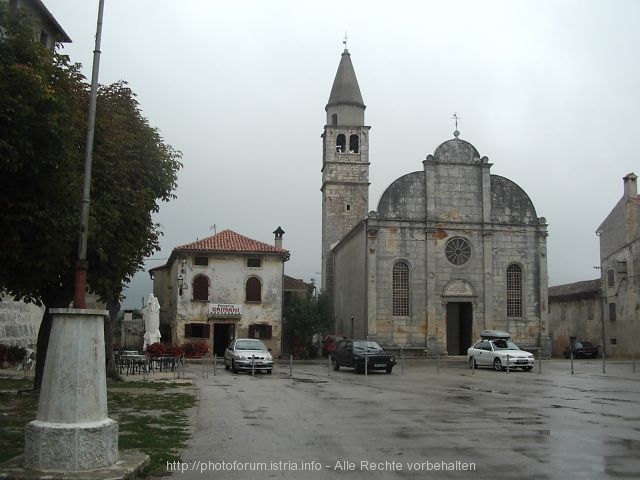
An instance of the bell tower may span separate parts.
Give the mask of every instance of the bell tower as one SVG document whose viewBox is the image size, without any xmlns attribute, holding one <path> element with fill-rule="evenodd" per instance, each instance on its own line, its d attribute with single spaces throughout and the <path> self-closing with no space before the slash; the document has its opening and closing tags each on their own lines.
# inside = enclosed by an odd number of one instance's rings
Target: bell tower
<svg viewBox="0 0 640 480">
<path fill-rule="evenodd" d="M 344 48 L 326 108 L 326 124 L 322 135 L 323 143 L 322 177 L 322 288 L 331 298 L 333 294 L 333 262 L 330 250 L 338 242 L 361 220 L 367 216 L 368 209 L 369 169 L 369 126 L 364 125 L 364 115 L 365 107 L 348 50 Z"/>
</svg>

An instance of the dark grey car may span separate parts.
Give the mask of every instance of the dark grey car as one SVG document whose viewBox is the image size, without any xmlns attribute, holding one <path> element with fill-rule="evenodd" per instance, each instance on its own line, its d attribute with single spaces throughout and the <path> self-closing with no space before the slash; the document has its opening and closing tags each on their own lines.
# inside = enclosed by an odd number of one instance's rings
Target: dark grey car
<svg viewBox="0 0 640 480">
<path fill-rule="evenodd" d="M 390 374 L 396 362 L 395 356 L 384 351 L 380 345 L 373 341 L 365 340 L 358 340 L 344 339 L 339 341 L 331 354 L 331 359 L 333 368 L 336 372 L 342 366 L 353 368 L 355 373 L 364 373 L 366 367 L 366 371 L 383 370 Z"/>
</svg>

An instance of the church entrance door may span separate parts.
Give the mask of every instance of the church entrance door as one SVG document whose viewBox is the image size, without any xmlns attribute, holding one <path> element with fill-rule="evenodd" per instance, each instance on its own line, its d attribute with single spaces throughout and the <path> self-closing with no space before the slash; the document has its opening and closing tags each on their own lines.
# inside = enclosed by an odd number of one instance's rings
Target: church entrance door
<svg viewBox="0 0 640 480">
<path fill-rule="evenodd" d="M 213 352 L 213 353 L 219 357 L 223 357 L 227 346 L 234 337 L 235 329 L 235 325 L 228 323 L 214 323 Z"/>
<path fill-rule="evenodd" d="M 446 307 L 447 323 L 447 351 L 449 355 L 466 355 L 467 349 L 471 346 L 472 338 L 472 327 L 473 311 L 471 302 L 449 302 Z"/>
</svg>

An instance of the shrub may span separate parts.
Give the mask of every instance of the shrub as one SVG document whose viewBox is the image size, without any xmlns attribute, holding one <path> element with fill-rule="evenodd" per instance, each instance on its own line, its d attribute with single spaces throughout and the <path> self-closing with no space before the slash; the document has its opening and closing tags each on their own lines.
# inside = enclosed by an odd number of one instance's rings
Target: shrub
<svg viewBox="0 0 640 480">
<path fill-rule="evenodd" d="M 179 356 L 183 353 L 182 349 L 178 346 L 173 344 L 165 344 L 157 342 L 146 347 L 146 352 L 150 357 L 171 356 Z"/>
<path fill-rule="evenodd" d="M 207 356 L 209 350 L 208 342 L 189 341 L 182 345 L 182 350 L 184 353 L 187 358 Z"/>
<path fill-rule="evenodd" d="M 27 354 L 27 350 L 23 347 L 16 345 L 10 345 L 0 344 L 0 366 L 5 367 L 19 363 L 24 359 Z"/>
</svg>

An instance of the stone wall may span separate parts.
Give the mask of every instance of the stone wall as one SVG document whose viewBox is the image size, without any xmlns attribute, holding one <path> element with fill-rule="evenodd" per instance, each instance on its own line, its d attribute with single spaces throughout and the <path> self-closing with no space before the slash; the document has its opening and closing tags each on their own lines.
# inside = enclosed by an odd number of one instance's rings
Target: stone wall
<svg viewBox="0 0 640 480">
<path fill-rule="evenodd" d="M 579 340 L 589 341 L 596 345 L 602 345 L 602 311 L 600 303 L 601 285 L 600 279 L 550 287 L 549 292 L 549 308 L 550 332 L 552 339 L 552 356 L 561 356 L 571 337 L 575 337 Z"/>
<path fill-rule="evenodd" d="M 8 296 L 3 295 L 0 304 L 0 343 L 11 345 L 17 345 L 34 348 L 37 342 L 37 338 L 44 311 L 44 308 L 31 304 L 11 300 Z"/>
</svg>

